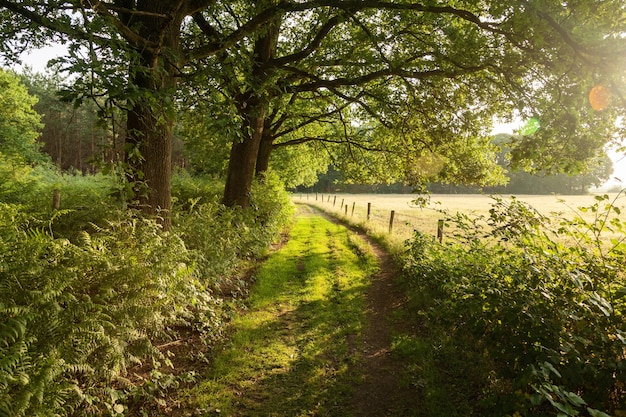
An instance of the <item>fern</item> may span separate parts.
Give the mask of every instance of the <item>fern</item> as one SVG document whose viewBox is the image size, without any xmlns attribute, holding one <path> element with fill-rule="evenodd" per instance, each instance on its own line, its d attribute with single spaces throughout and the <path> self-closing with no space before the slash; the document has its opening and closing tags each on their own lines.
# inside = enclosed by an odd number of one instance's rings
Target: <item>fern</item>
<svg viewBox="0 0 626 417">
<path fill-rule="evenodd" d="M 119 404 L 104 387 L 120 384 L 129 368 L 140 363 L 156 366 L 169 361 L 155 345 L 179 337 L 180 328 L 200 331 L 208 341 L 220 337 L 223 331 L 223 302 L 214 295 L 224 277 L 231 275 L 243 258 L 259 255 L 275 233 L 277 212 L 262 202 L 249 213 L 224 208 L 205 196 L 198 196 L 185 215 L 176 215 L 177 229 L 165 234 L 154 220 L 143 218 L 136 213 L 113 210 L 98 203 L 90 211 L 69 199 L 62 199 L 67 206 L 58 211 L 33 210 L 40 202 L 26 201 L 24 206 L 0 203 L 0 414 L 14 417 L 31 416 L 100 415 Z M 64 181 L 69 193 L 81 194 L 79 188 Z M 264 228 L 271 223 L 273 231 L 265 233 Z M 92 191 L 83 194 L 91 196 L 101 192 Z M 99 185 L 94 190 L 105 189 Z"/>
</svg>

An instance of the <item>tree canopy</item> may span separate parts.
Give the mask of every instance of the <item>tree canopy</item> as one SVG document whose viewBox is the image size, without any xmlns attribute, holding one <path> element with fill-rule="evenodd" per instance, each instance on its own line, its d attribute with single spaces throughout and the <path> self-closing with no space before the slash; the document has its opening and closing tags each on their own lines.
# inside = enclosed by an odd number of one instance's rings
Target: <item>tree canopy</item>
<svg viewBox="0 0 626 417">
<path fill-rule="evenodd" d="M 42 160 L 43 156 L 40 152 L 40 147 L 36 140 L 39 134 L 38 130 L 41 128 L 40 117 L 33 108 L 37 101 L 36 97 L 29 94 L 25 86 L 21 84 L 18 77 L 10 72 L 0 69 L 0 156 L 25 163 L 31 163 Z"/>
<path fill-rule="evenodd" d="M 575 170 L 624 129 L 615 122 L 626 106 L 624 97 L 626 44 L 623 16 L 626 7 L 621 0 L 570 1 L 502 0 L 487 2 L 475 0 L 424 1 L 304 1 L 272 0 L 220 2 L 213 0 L 18 1 L 0 0 L 2 51 L 6 57 L 28 46 L 54 39 L 70 42 L 70 55 L 63 64 L 80 76 L 73 85 L 75 97 L 102 96 L 127 111 L 127 163 L 142 206 L 168 210 L 171 163 L 171 132 L 182 91 L 190 109 L 210 111 L 205 120 L 213 124 L 212 137 L 231 144 L 224 203 L 247 206 L 253 176 L 267 169 L 273 150 L 297 144 L 306 156 L 313 142 L 326 151 L 339 166 L 362 178 L 386 176 L 409 182 L 421 182 L 426 175 L 438 175 L 446 179 L 484 184 L 498 180 L 496 153 L 488 137 L 492 121 L 534 117 L 541 127 L 510 143 L 512 163 L 533 170 Z"/>
</svg>

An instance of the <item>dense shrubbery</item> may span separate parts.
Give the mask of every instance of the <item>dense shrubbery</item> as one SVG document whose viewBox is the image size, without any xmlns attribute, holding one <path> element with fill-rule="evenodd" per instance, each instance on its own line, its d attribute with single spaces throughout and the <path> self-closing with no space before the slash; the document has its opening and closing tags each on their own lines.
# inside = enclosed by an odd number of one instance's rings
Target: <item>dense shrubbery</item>
<svg viewBox="0 0 626 417">
<path fill-rule="evenodd" d="M 219 338 L 223 328 L 226 311 L 219 289 L 242 260 L 261 255 L 285 224 L 289 214 L 288 199 L 275 180 L 269 179 L 253 191 L 254 210 L 227 209 L 219 204 L 209 181 L 203 182 L 180 176 L 174 193 L 179 196 L 172 232 L 163 232 L 157 222 L 122 208 L 110 195 L 116 182 L 107 177 L 67 176 L 25 168 L 31 176 L 23 177 L 24 185 L 3 188 L 0 209 L 0 416 L 120 415 L 155 387 L 170 385 L 183 375 L 166 377 L 159 369 L 172 361 L 157 347 L 192 331 L 205 344 Z M 154 371 L 142 377 L 143 387 L 131 383 L 127 370 L 140 364 Z M 62 202 L 60 210 L 50 209 L 53 189 L 61 189 Z"/>
<path fill-rule="evenodd" d="M 465 384 L 473 384 L 473 392 L 482 390 L 482 403 L 472 411 L 480 415 L 572 416 L 577 415 L 606 416 L 605 412 L 626 409 L 626 330 L 624 318 L 626 311 L 626 278 L 623 271 L 626 244 L 623 240 L 626 226 L 619 218 L 620 209 L 605 197 L 598 197 L 595 205 L 580 210 L 595 214 L 595 220 L 587 223 L 580 215 L 572 220 L 551 221 L 515 199 L 508 202 L 497 198 L 488 218 L 472 218 L 462 215 L 449 219 L 448 224 L 457 232 L 444 246 L 418 233 L 409 244 L 406 269 L 413 292 L 413 301 L 420 314 L 426 316 L 433 332 L 437 329 L 441 344 L 438 352 L 448 358 L 455 352 L 463 361 L 472 362 L 473 375 L 465 375 Z M 607 235 L 620 236 L 622 240 L 603 238 Z"/>
</svg>

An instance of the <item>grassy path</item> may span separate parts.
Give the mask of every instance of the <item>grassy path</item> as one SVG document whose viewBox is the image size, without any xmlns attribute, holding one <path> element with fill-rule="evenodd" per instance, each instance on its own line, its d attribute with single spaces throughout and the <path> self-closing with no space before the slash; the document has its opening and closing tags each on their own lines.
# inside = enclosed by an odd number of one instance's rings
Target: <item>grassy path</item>
<svg viewBox="0 0 626 417">
<path fill-rule="evenodd" d="M 353 416 L 355 387 L 360 386 L 364 378 L 363 367 L 359 365 L 368 303 L 366 297 L 371 277 L 378 269 L 378 263 L 369 245 L 347 229 L 317 215 L 299 215 L 291 230 L 290 238 L 283 248 L 271 256 L 260 269 L 248 303 L 248 309 L 233 320 L 234 333 L 230 341 L 216 354 L 210 374 L 189 393 L 204 415 L 252 416 L 305 416 L 314 415 Z"/>
</svg>

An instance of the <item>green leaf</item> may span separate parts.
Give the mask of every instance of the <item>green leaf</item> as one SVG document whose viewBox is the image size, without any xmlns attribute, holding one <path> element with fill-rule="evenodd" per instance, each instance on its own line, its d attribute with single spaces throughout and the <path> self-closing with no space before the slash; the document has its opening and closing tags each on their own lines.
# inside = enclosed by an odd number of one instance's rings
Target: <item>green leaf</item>
<svg viewBox="0 0 626 417">
<path fill-rule="evenodd" d="M 608 414 L 593 408 L 587 407 L 587 410 L 591 417 L 612 417 Z"/>
<path fill-rule="evenodd" d="M 567 392 L 566 396 L 567 396 L 568 401 L 578 407 L 578 406 L 585 405 L 586 403 L 580 396 L 572 392 Z"/>
<path fill-rule="evenodd" d="M 558 371 L 551 363 L 546 361 L 546 362 L 543 363 L 542 366 L 543 369 L 547 369 L 559 377 L 563 377 L 562 376 Z"/>
</svg>

